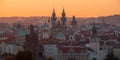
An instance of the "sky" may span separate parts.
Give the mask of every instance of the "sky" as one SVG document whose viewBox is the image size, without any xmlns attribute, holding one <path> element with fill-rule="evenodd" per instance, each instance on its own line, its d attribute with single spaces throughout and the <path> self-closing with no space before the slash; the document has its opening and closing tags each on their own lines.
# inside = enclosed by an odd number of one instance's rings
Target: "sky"
<svg viewBox="0 0 120 60">
<path fill-rule="evenodd" d="M 67 16 L 70 17 L 74 15 L 74 16 L 81 17 L 91 17 L 106 16 L 116 14 L 120 14 L 120 0 L 0 0 L 0 17 L 4 17 L 17 16 L 23 16 L 27 17 L 32 16 L 50 16 L 52 15 L 52 11 L 54 7 L 57 16 L 61 16 L 61 14 L 63 9 L 63 7 L 65 11 Z"/>
</svg>

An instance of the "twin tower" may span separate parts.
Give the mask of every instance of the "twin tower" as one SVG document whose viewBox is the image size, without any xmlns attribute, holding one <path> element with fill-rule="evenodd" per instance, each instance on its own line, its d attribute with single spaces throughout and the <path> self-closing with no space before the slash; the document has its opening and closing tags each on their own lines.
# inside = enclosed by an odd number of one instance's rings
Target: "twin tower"
<svg viewBox="0 0 120 60">
<path fill-rule="evenodd" d="M 66 34 L 67 30 L 68 27 L 66 23 L 67 23 L 67 19 L 66 14 L 64 10 L 63 8 L 63 10 L 61 15 L 62 15 L 60 19 L 61 20 L 57 20 L 56 14 L 54 8 L 52 13 L 51 20 L 51 24 L 52 28 L 51 33 L 52 31 L 52 35 L 55 35 L 59 33 L 59 32 L 63 32 L 62 33 Z M 77 22 L 74 15 L 70 24 L 71 25 L 73 30 L 75 30 L 77 26 Z"/>
<path fill-rule="evenodd" d="M 53 10 L 51 18 L 52 26 L 53 27 L 55 27 L 57 19 L 56 14 L 54 8 Z M 64 10 L 63 8 L 63 10 L 61 20 L 61 25 L 66 26 L 66 20 L 67 22 L 66 14 Z M 60 22 L 59 20 L 58 22 Z"/>
</svg>

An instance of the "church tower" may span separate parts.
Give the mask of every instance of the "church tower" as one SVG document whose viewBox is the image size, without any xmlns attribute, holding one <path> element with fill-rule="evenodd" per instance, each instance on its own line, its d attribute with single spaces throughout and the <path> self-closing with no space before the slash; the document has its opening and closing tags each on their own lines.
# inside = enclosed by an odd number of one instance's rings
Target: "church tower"
<svg viewBox="0 0 120 60">
<path fill-rule="evenodd" d="M 49 23 L 47 23 L 45 22 L 42 27 L 42 38 L 48 39 L 49 37 L 49 33 L 50 35 L 49 28 L 50 28 L 49 25 L 50 27 Z"/>
<path fill-rule="evenodd" d="M 63 26 L 66 26 L 66 20 L 67 22 L 66 14 L 64 10 L 65 9 L 63 9 L 61 21 Z"/>
<path fill-rule="evenodd" d="M 91 34 L 90 47 L 96 54 L 96 56 L 97 60 L 99 60 L 100 50 L 100 44 L 98 36 L 98 33 L 94 22 L 93 25 L 92 29 Z"/>
<path fill-rule="evenodd" d="M 51 26 L 50 16 L 48 19 L 48 24 L 50 28 Z"/>
<path fill-rule="evenodd" d="M 38 35 L 38 31 L 37 26 L 35 30 L 35 26 L 31 25 L 30 25 L 29 29 L 30 28 L 29 34 L 26 35 L 26 38 L 25 49 L 28 50 L 32 51 L 33 57 L 34 60 L 43 60 L 44 57 L 42 56 L 44 56 L 43 53 L 44 50 L 42 49 L 44 49 L 42 44 L 39 43 Z"/>
<path fill-rule="evenodd" d="M 52 27 L 55 27 L 56 23 L 56 14 L 54 9 L 53 8 L 52 18 L 51 16 Z"/>
<path fill-rule="evenodd" d="M 30 25 L 29 29 L 30 27 L 30 31 L 29 34 L 26 35 L 26 43 L 25 44 L 27 49 L 32 50 L 30 51 L 34 51 L 34 49 L 37 45 L 38 47 L 38 31 L 36 30 L 35 32 L 35 29 L 33 25 Z M 27 44 L 27 45 L 26 46 L 26 44 Z"/>
<path fill-rule="evenodd" d="M 75 16 L 73 16 L 71 23 L 71 27 L 74 32 L 77 31 L 77 22 Z"/>
<path fill-rule="evenodd" d="M 57 26 L 56 22 L 57 20 L 55 10 L 53 8 L 53 11 L 51 19 L 52 27 L 51 32 L 51 36 L 54 37 L 55 37 L 57 33 L 56 28 L 57 27 L 56 24 Z"/>
<path fill-rule="evenodd" d="M 94 22 L 93 25 L 91 35 L 91 42 L 99 42 L 98 37 L 98 33 Z"/>
</svg>

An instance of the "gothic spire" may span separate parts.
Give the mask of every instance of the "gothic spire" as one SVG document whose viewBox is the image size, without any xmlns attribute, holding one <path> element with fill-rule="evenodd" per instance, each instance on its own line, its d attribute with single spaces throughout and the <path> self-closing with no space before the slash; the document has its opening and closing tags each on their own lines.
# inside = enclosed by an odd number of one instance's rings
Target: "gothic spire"
<svg viewBox="0 0 120 60">
<path fill-rule="evenodd" d="M 63 7 L 63 10 L 61 20 L 63 26 L 66 26 L 66 19 L 67 21 L 66 15 Z"/>
<path fill-rule="evenodd" d="M 55 9 L 53 7 L 53 10 L 52 17 L 56 17 Z"/>
<path fill-rule="evenodd" d="M 56 15 L 54 7 L 53 9 L 52 16 L 51 20 L 56 21 Z"/>
<path fill-rule="evenodd" d="M 66 15 L 63 7 L 62 17 L 65 17 Z"/>
<path fill-rule="evenodd" d="M 95 36 L 97 34 L 97 30 L 94 22 L 93 24 L 92 31 L 92 35 Z"/>
<path fill-rule="evenodd" d="M 56 16 L 55 9 L 53 7 L 52 18 L 51 16 L 52 27 L 55 27 L 56 23 Z"/>
<path fill-rule="evenodd" d="M 91 37 L 93 41 L 97 41 L 96 38 L 98 38 L 97 29 L 95 25 L 95 23 L 93 23 L 92 32 L 92 36 Z"/>
</svg>

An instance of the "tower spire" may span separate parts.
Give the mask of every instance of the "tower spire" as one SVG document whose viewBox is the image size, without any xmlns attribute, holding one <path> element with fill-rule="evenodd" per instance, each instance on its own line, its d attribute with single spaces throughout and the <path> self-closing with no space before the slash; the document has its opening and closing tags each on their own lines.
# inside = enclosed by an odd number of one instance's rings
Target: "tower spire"
<svg viewBox="0 0 120 60">
<path fill-rule="evenodd" d="M 62 17 L 65 17 L 66 15 L 63 7 Z"/>
<path fill-rule="evenodd" d="M 54 7 L 53 9 L 52 16 L 51 20 L 57 21 L 56 20 L 56 15 Z"/>
<path fill-rule="evenodd" d="M 52 23 L 52 27 L 54 27 L 56 23 L 56 15 L 54 7 L 53 10 L 51 19 Z"/>
<path fill-rule="evenodd" d="M 53 7 L 52 17 L 56 17 L 55 9 Z"/>
<path fill-rule="evenodd" d="M 92 33 L 92 37 L 91 37 L 93 41 L 97 41 L 96 37 L 97 38 L 98 38 L 97 29 L 95 25 L 95 22 L 93 21 Z"/>
<path fill-rule="evenodd" d="M 63 26 L 66 26 L 66 19 L 67 21 L 66 15 L 64 9 L 65 8 L 63 8 L 61 20 Z"/>
<path fill-rule="evenodd" d="M 93 24 L 92 31 L 92 35 L 95 36 L 97 34 L 97 30 L 94 22 Z"/>
</svg>

